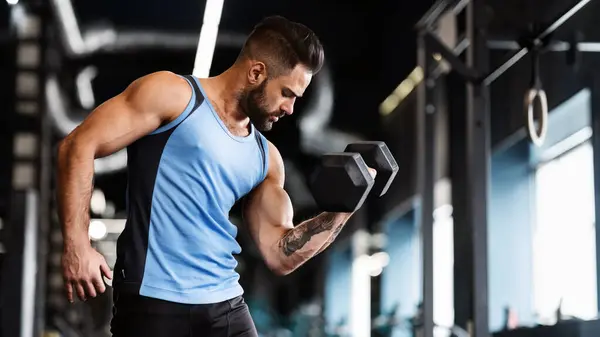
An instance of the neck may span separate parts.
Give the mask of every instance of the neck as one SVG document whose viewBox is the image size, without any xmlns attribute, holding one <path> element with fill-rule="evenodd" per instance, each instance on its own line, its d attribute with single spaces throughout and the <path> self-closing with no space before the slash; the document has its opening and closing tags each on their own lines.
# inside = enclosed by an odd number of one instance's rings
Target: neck
<svg viewBox="0 0 600 337">
<path fill-rule="evenodd" d="M 247 128 L 249 123 L 249 118 L 243 111 L 240 105 L 239 98 L 244 89 L 244 72 L 236 68 L 240 67 L 234 64 L 233 66 L 217 76 L 205 80 L 213 95 L 213 102 L 222 118 L 226 119 L 237 127 Z"/>
</svg>

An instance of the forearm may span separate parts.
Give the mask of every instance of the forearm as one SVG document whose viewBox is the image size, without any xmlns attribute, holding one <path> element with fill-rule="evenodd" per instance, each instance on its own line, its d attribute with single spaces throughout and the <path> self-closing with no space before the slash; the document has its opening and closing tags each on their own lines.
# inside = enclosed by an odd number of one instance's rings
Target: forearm
<svg viewBox="0 0 600 337">
<path fill-rule="evenodd" d="M 64 242 L 65 247 L 84 244 L 89 242 L 88 232 L 89 228 L 89 210 L 94 170 L 94 157 L 93 152 L 82 148 L 67 141 L 61 144 L 58 157 L 58 182 L 57 195 L 59 210 L 59 217 L 61 222 Z"/>
<path fill-rule="evenodd" d="M 345 225 L 345 223 L 343 223 L 343 224 L 334 229 L 329 237 L 329 238 L 322 246 L 314 255 L 315 256 L 319 254 L 331 245 L 335 240 Z"/>
<path fill-rule="evenodd" d="M 278 242 L 275 253 L 277 255 L 283 270 L 289 272 L 295 269 L 323 250 L 333 242 L 350 217 L 352 213 L 331 213 L 325 212 L 313 218 L 305 221 L 291 229 L 288 230 Z"/>
</svg>

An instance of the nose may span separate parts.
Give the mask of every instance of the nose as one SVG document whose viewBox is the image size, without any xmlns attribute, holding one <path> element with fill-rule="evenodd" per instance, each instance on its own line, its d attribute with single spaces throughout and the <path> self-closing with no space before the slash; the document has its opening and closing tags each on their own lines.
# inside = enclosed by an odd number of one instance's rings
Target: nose
<svg viewBox="0 0 600 337">
<path fill-rule="evenodd" d="M 286 104 L 282 105 L 281 110 L 285 115 L 289 115 L 293 114 L 294 106 L 294 104 L 292 103 L 290 104 Z"/>
</svg>

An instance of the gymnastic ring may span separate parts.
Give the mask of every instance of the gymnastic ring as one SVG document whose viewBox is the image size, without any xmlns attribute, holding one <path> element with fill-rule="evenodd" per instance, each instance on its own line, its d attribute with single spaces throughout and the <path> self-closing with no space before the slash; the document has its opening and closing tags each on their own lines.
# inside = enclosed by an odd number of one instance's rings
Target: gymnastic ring
<svg viewBox="0 0 600 337">
<path fill-rule="evenodd" d="M 527 118 L 527 132 L 532 143 L 539 147 L 543 145 L 546 136 L 548 124 L 548 106 L 546 92 L 542 89 L 530 88 L 525 95 L 525 107 Z M 539 99 L 541 110 L 539 116 L 539 128 L 536 128 L 534 116 L 534 104 L 537 97 Z"/>
</svg>

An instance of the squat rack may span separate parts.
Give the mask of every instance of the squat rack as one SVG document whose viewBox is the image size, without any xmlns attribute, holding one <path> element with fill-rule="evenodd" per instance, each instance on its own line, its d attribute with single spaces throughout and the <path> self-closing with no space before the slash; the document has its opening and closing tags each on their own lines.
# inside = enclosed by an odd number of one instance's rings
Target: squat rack
<svg viewBox="0 0 600 337">
<path fill-rule="evenodd" d="M 417 193 L 421 196 L 418 221 L 421 229 L 422 269 L 422 336 L 432 337 L 434 328 L 433 311 L 433 221 L 436 162 L 435 153 L 436 107 L 436 81 L 439 76 L 439 55 L 464 81 L 466 85 L 463 97 L 452 97 L 457 110 L 461 108 L 467 113 L 463 116 L 464 140 L 451 147 L 451 157 L 452 200 L 455 218 L 454 225 L 454 295 L 455 325 L 469 331 L 472 337 L 490 337 L 488 317 L 488 268 L 487 225 L 491 154 L 489 86 L 497 79 L 526 55 L 531 54 L 534 62 L 530 91 L 526 94 L 525 107 L 528 111 L 528 129 L 532 143 L 540 145 L 545 135 L 547 111 L 546 97 L 539 80 L 538 52 L 546 48 L 550 50 L 563 50 L 574 47 L 576 51 L 599 51 L 598 45 L 581 43 L 576 46 L 565 46 L 565 42 L 549 44 L 552 33 L 588 4 L 592 0 L 580 0 L 550 23 L 520 43 L 511 41 L 487 41 L 487 23 L 484 0 L 438 0 L 417 23 L 418 41 L 417 61 L 424 74 L 424 79 L 417 89 L 417 138 L 416 150 Z M 466 46 L 465 50 L 451 50 L 437 37 L 434 31 L 442 16 L 450 10 L 457 16 L 464 11 L 465 24 L 464 39 L 459 45 Z M 490 68 L 489 55 L 490 49 L 514 50 L 511 56 L 495 68 Z M 533 115 L 533 102 L 538 97 L 542 106 L 539 131 L 535 131 Z"/>
</svg>

